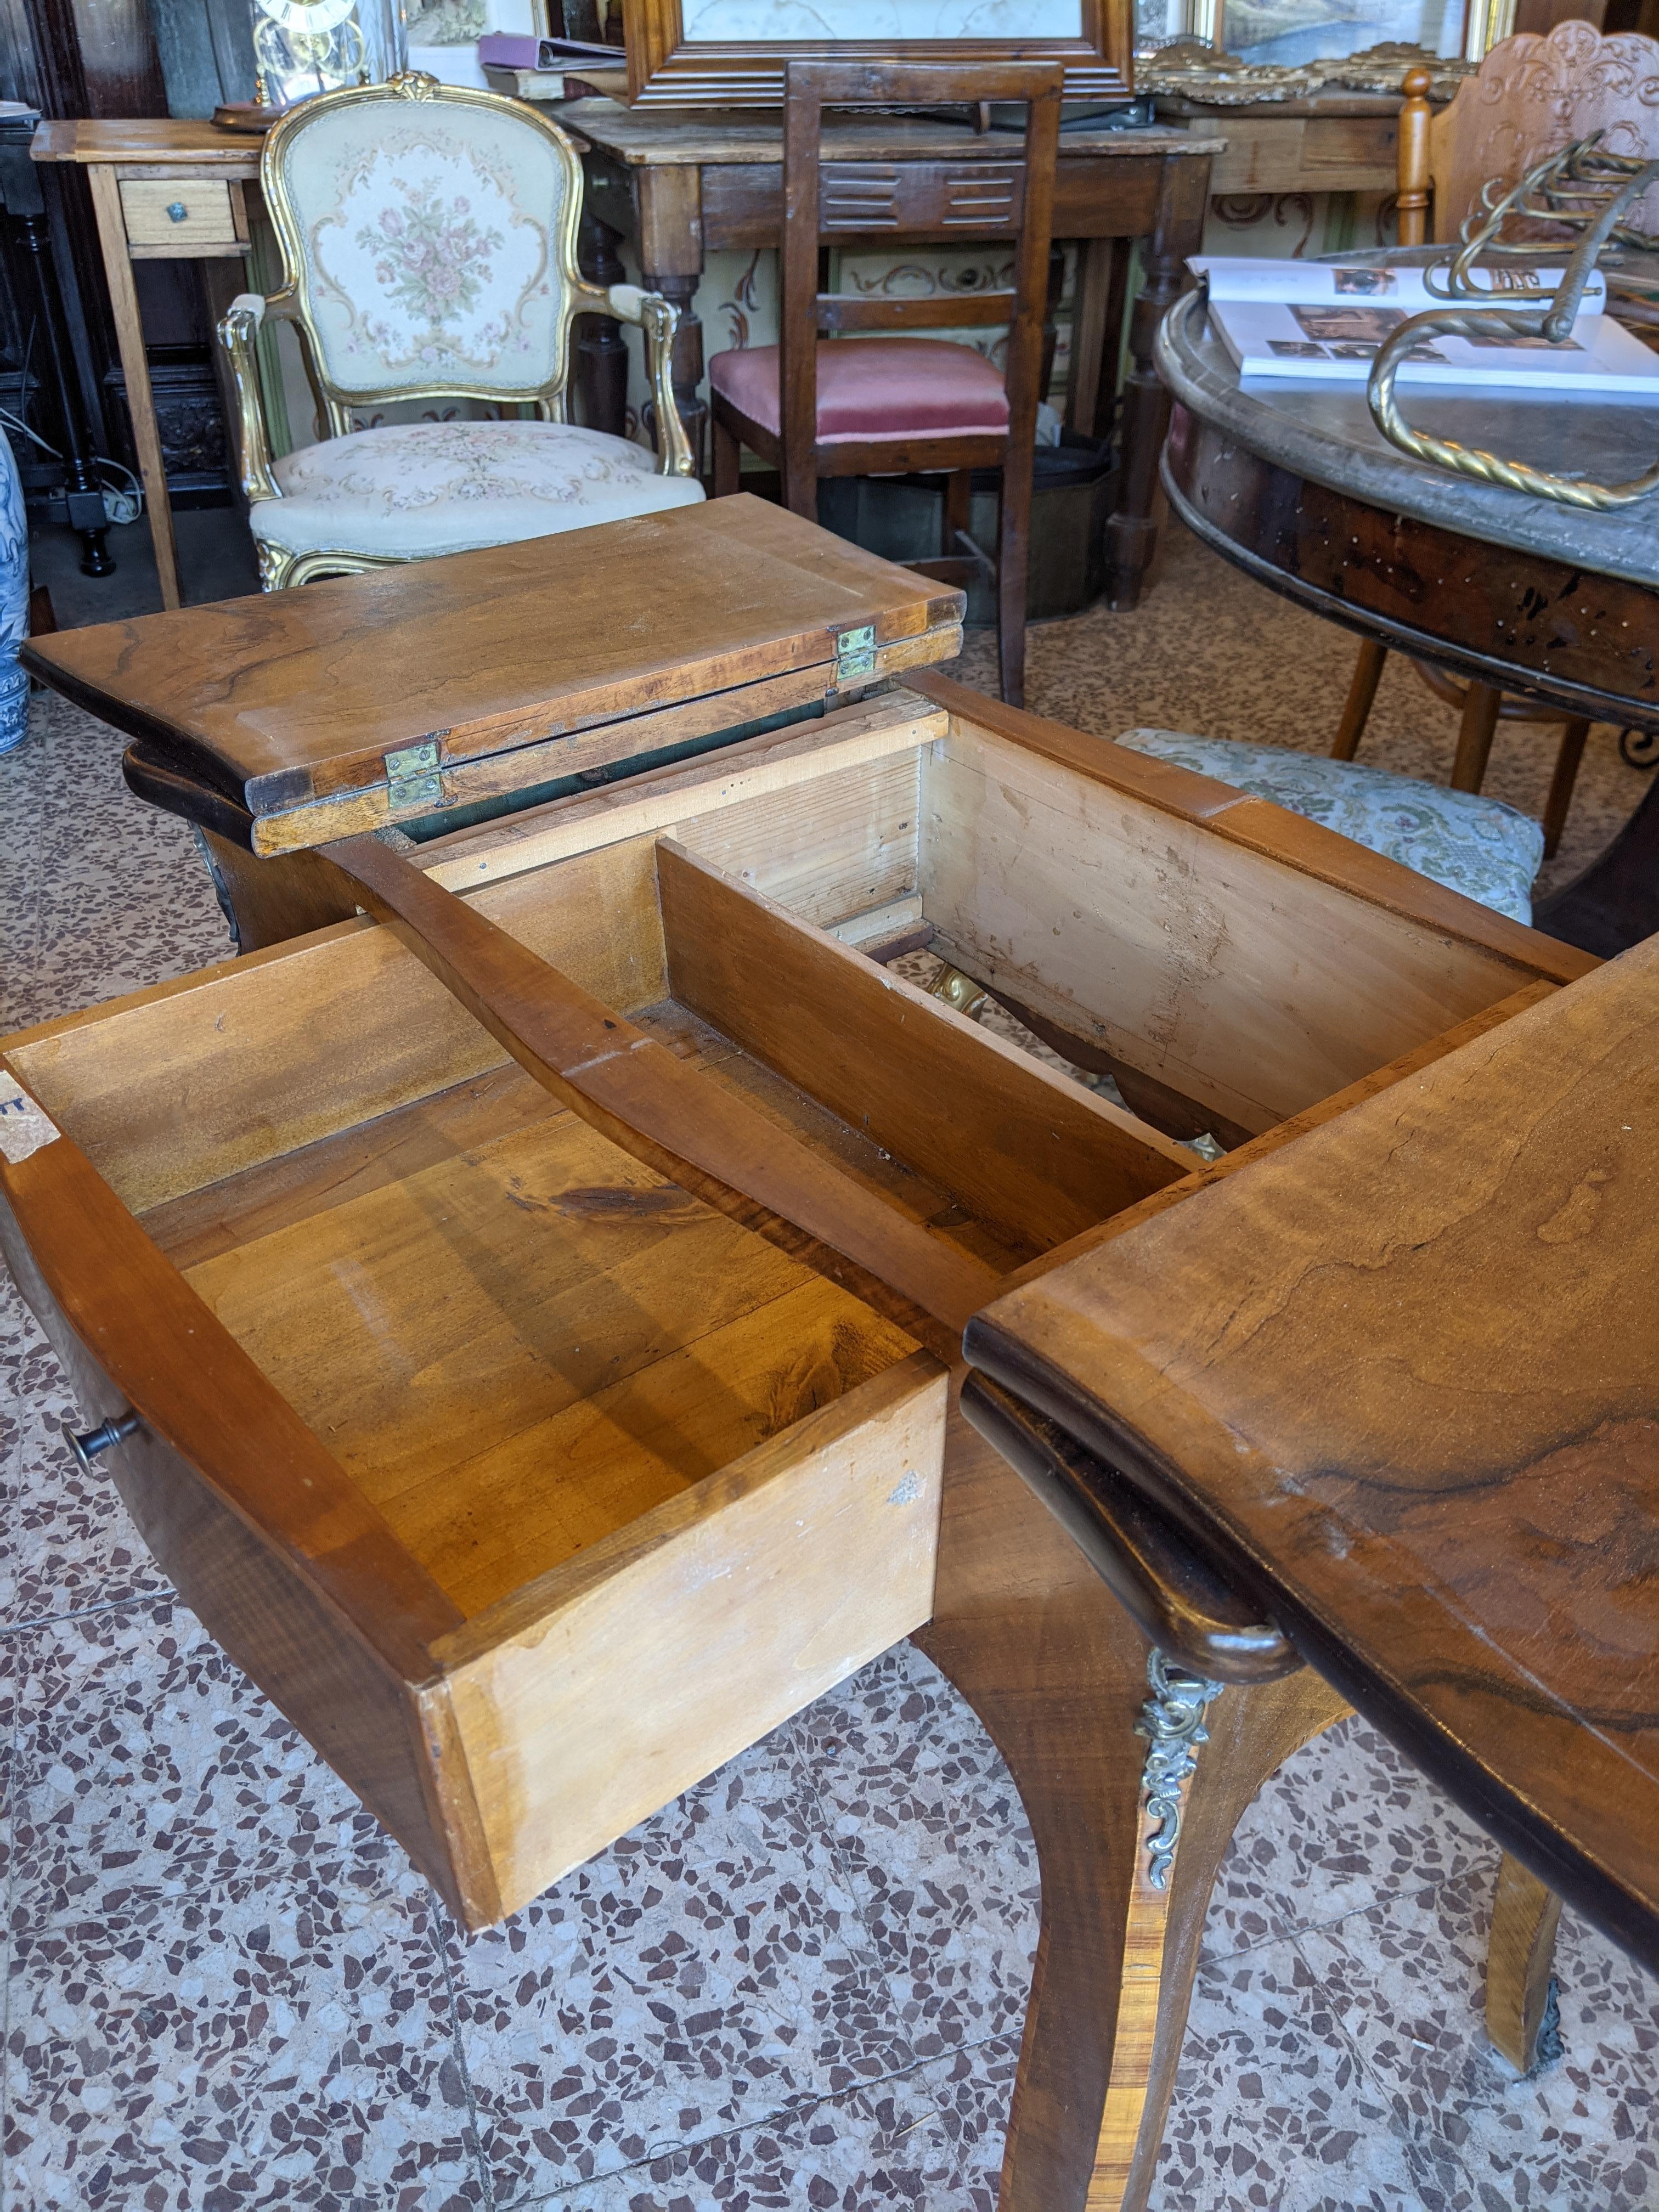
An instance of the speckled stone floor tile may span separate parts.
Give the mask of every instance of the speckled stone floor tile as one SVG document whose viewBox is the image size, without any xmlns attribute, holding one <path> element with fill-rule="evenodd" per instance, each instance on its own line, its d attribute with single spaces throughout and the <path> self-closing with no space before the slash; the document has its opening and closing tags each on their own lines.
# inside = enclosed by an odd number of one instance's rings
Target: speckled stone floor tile
<svg viewBox="0 0 1659 2212">
<path fill-rule="evenodd" d="M 514 2203 L 643 2159 L 684 2136 L 741 2131 L 749 2122 L 913 2069 L 917 2058 L 829 1837 L 817 1793 L 781 1731 L 676 1802 L 495 1931 L 451 1942 L 450 1960 L 466 2064 L 476 2097 L 483 2153 L 499 2203 Z"/>
<path fill-rule="evenodd" d="M 938 1670 L 911 1645 L 900 1646 L 811 1708 L 793 1726 L 830 1816 L 831 1833 L 921 2058 L 1020 2029 L 1027 1998 L 1038 1930 L 1038 1885 L 1035 1845 L 1006 1767 L 983 1737 L 965 1737 L 949 1720 L 961 1701 Z"/>
<path fill-rule="evenodd" d="M 1417 2207 L 1420 2201 L 1408 2145 L 1389 2128 L 1387 2100 L 1368 2078 L 1337 2014 L 1292 1941 L 1209 1961 L 1195 1984 L 1171 2116 L 1152 2198 L 1154 2212 L 1303 2212 L 1328 2199 L 1355 2212 Z"/>
<path fill-rule="evenodd" d="M 1485 1863 L 1449 1884 L 1425 1881 L 1368 1911 L 1298 1939 L 1304 1958 L 1341 2014 L 1369 2076 L 1389 2101 L 1391 2127 L 1433 2160 L 1451 2153 L 1470 2178 L 1472 2201 L 1567 2212 L 1639 2212 L 1659 2203 L 1659 2102 L 1655 2096 L 1656 2059 L 1659 2057 L 1659 1984 L 1571 1912 L 1565 1911 L 1556 1951 L 1563 2057 L 1522 2080 L 1486 2042 L 1481 2031 L 1486 1938 L 1498 1855 L 1491 1850 Z"/>
<path fill-rule="evenodd" d="M 489 1935 L 463 1938 L 387 1838 L 168 1594 L 109 1486 L 78 1476 L 58 1430 L 72 1405 L 52 1354 L 0 1273 L 0 1850 L 9 1972 L 0 2212 L 514 2212 L 533 2204 L 599 2212 L 993 2212 L 1035 1929 L 1032 1844 L 1006 1771 L 973 1714 L 919 1654 L 893 1651 Z M 1565 2057 L 1523 2083 L 1486 2049 L 1479 2027 L 1492 1849 L 1372 1732 L 1352 1721 L 1288 1761 L 1243 1821 L 1218 1889 L 1152 2212 L 1620 2212 L 1659 2203 L 1650 2087 L 1659 2042 L 1654 1984 L 1569 1917 L 1559 1951 Z M 125 793 L 118 736 L 58 700 L 36 698 L 34 736 L 0 763 L 0 1030 L 43 1019 L 225 957 L 229 939 L 188 831 Z M 1144 606 L 1032 631 L 1033 707 L 1103 736 L 1143 723 L 1324 750 L 1352 666 L 1352 641 L 1264 592 L 1172 530 Z M 1455 718 L 1392 659 L 1361 757 L 1445 780 Z M 1597 728 L 1553 881 L 1571 875 L 1607 841 L 1648 787 Z M 1525 726 L 1499 732 L 1488 788 L 1536 811 L 1554 739 Z M 988 682 L 994 654 L 977 634 L 957 673 Z"/>
<path fill-rule="evenodd" d="M 6 2038 L 6 2189 L 11 2212 L 171 2212 L 171 2208 L 316 2208 L 316 2212 L 453 2212 L 484 2204 L 430 1904 L 419 1884 L 372 1899 L 283 1878 L 234 1898 L 159 1900 L 134 1915 L 100 1914 L 21 1931 L 12 1938 Z"/>
<path fill-rule="evenodd" d="M 18 1930 L 124 1913 L 155 1899 L 238 1891 L 254 1882 L 323 1881 L 363 1895 L 398 1885 L 408 1874 L 404 1855 L 178 1601 L 165 1599 L 71 1616 L 21 1632 L 14 1640 L 20 1709 L 10 1920 Z"/>
<path fill-rule="evenodd" d="M 1274 1786 L 1247 1810 L 1237 1828 L 1206 1924 L 1204 1952 L 1206 1960 L 1282 1938 L 1301 1929 L 1340 1919 L 1406 1885 L 1452 1881 L 1492 1856 L 1491 1842 L 1374 1730 L 1355 1718 L 1305 1746 L 1285 1763 Z M 1286 1823 L 1282 1810 L 1287 1799 L 1297 1805 L 1298 1818 Z"/>
<path fill-rule="evenodd" d="M 0 1438 L 9 1433 L 9 1448 L 0 1443 L 0 1481 L 5 1510 L 0 1525 L 0 1627 L 16 1625 L 165 1592 L 168 1587 L 109 1480 L 81 1473 L 63 1436 L 63 1424 L 78 1413 L 56 1358 L 3 1267 L 0 1267 Z"/>
<path fill-rule="evenodd" d="M 903 2078 L 799 2108 L 757 2128 L 714 2136 L 541 2202 L 562 2212 L 883 2212 L 883 2208 L 960 2207 L 960 2212 L 994 2212 L 999 2162 L 986 2153 L 1000 2147 L 1001 2113 L 1018 2057 L 1018 2039 L 1001 2039 L 915 2070 Z"/>
</svg>

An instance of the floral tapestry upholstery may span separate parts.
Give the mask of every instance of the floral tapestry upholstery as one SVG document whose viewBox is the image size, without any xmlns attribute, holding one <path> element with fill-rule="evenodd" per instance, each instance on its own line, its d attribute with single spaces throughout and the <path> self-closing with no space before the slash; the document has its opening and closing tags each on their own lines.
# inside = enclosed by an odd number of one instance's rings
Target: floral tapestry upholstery
<svg viewBox="0 0 1659 2212">
<path fill-rule="evenodd" d="M 651 452 L 619 437 L 566 424 L 519 421 L 459 422 L 388 425 L 323 441 L 274 462 L 273 474 L 283 496 L 253 502 L 249 520 L 256 538 L 290 553 L 348 552 L 374 557 L 426 557 L 535 538 L 700 501 L 704 493 L 696 480 L 658 474 Z"/>
<path fill-rule="evenodd" d="M 1501 802 L 1476 794 L 1455 792 L 1374 769 L 1287 750 L 1139 727 L 1121 734 L 1118 744 L 1208 776 L 1304 816 L 1522 923 L 1531 923 L 1531 887 L 1543 856 L 1543 831 L 1535 821 Z"/>
<path fill-rule="evenodd" d="M 522 392 L 548 383 L 555 374 L 563 326 L 556 226 L 573 184 L 572 160 L 532 118 L 517 119 L 506 101 L 487 108 L 458 101 L 386 99 L 325 106 L 287 141 L 280 179 L 298 230 L 301 264 L 293 275 L 325 380 L 344 395 L 449 386 Z"/>
</svg>

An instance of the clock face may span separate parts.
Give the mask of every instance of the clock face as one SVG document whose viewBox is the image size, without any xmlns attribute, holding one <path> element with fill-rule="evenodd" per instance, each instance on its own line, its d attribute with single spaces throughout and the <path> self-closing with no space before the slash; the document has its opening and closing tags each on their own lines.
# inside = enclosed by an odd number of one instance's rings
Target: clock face
<svg viewBox="0 0 1659 2212">
<path fill-rule="evenodd" d="M 334 28 L 353 13 L 355 0 L 256 0 L 259 11 L 288 32 L 301 35 L 324 33 Z"/>
</svg>

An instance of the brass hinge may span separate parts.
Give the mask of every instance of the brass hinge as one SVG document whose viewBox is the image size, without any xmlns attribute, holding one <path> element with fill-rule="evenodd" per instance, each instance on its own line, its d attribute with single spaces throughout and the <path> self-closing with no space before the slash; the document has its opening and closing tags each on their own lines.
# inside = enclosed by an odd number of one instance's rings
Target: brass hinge
<svg viewBox="0 0 1659 2212">
<path fill-rule="evenodd" d="M 872 623 L 842 630 L 836 634 L 836 680 L 838 686 L 875 674 L 876 670 L 875 629 Z"/>
<path fill-rule="evenodd" d="M 440 805 L 444 799 L 443 779 L 440 764 L 440 744 L 434 738 L 386 754 L 385 757 L 389 804 L 392 811 Z"/>
</svg>

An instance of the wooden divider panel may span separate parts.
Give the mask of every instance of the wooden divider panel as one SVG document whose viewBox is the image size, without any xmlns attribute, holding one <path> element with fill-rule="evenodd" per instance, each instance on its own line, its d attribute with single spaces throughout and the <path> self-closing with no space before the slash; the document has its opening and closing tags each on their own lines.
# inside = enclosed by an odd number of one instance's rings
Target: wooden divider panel
<svg viewBox="0 0 1659 2212">
<path fill-rule="evenodd" d="M 1028 1250 L 1065 1238 L 1188 1173 L 1194 1156 L 1123 1113 L 665 839 L 659 844 L 659 872 L 671 988 L 676 998 L 890 1152 L 937 1182 Z"/>
<path fill-rule="evenodd" d="M 920 869 L 924 911 L 937 930 L 933 949 L 972 975 L 1251 1131 L 1262 1130 L 1508 994 L 1523 979 L 1513 962 L 1018 745 L 960 720 L 921 759 Z"/>
</svg>

